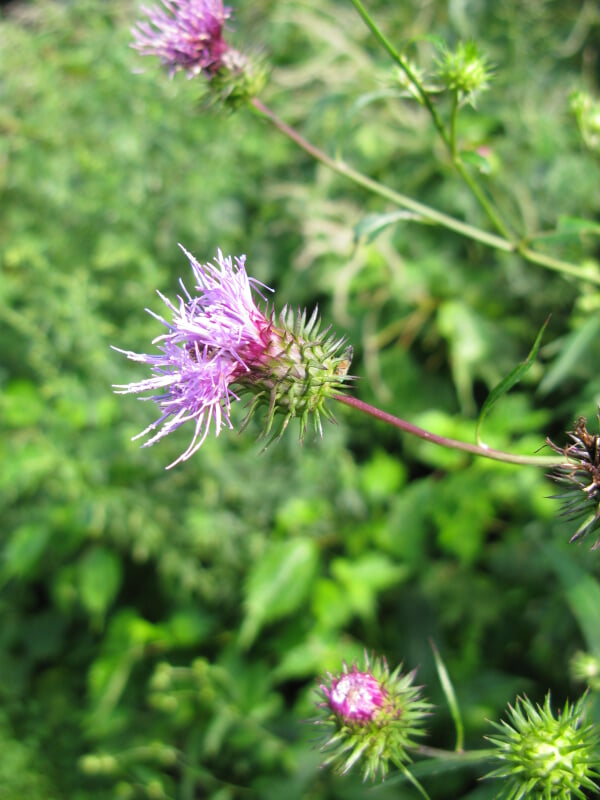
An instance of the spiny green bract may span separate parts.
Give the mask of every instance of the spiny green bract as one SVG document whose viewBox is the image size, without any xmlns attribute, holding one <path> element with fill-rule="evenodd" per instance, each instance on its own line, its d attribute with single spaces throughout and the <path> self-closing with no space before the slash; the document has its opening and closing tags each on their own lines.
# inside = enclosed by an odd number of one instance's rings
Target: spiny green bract
<svg viewBox="0 0 600 800">
<path fill-rule="evenodd" d="M 600 776 L 598 769 L 600 765 L 599 738 L 597 729 L 592 724 L 583 722 L 585 696 L 572 706 L 568 701 L 556 718 L 553 714 L 548 693 L 543 707 L 534 704 L 527 698 L 518 698 L 514 706 L 508 706 L 508 720 L 493 724 L 498 733 L 487 738 L 495 747 L 495 758 L 503 763 L 485 777 L 506 779 L 498 795 L 503 800 L 568 800 L 575 798 L 585 799 L 585 791 L 597 792 L 598 787 L 596 781 Z"/>
</svg>

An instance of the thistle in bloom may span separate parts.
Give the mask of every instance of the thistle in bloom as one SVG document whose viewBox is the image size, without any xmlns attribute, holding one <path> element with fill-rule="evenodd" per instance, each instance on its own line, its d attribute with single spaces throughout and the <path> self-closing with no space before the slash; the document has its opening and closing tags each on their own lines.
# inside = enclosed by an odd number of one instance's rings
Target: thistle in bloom
<svg viewBox="0 0 600 800">
<path fill-rule="evenodd" d="M 600 436 L 588 432 L 586 419 L 582 416 L 577 422 L 573 431 L 567 432 L 572 442 L 562 448 L 548 439 L 547 443 L 558 453 L 564 455 L 566 461 L 555 469 L 549 477 L 566 487 L 564 493 L 552 497 L 563 501 L 562 514 L 566 519 L 584 519 L 571 538 L 571 542 L 584 538 L 589 533 L 597 531 L 600 527 Z M 591 549 L 600 548 L 600 538 L 598 538 Z"/>
<path fill-rule="evenodd" d="M 556 718 L 552 713 L 549 694 L 543 706 L 535 705 L 526 698 L 518 698 L 515 706 L 508 706 L 508 721 L 493 724 L 499 733 L 486 738 L 495 746 L 495 758 L 503 764 L 485 777 L 504 779 L 504 785 L 497 796 L 503 800 L 570 800 L 574 798 L 586 799 L 586 792 L 597 794 L 600 762 L 598 733 L 592 724 L 584 722 L 583 697 L 573 706 L 567 702 Z"/>
<path fill-rule="evenodd" d="M 328 682 L 320 684 L 319 688 L 324 700 L 317 705 L 324 715 L 314 723 L 325 726 L 321 750 L 328 752 L 324 765 L 333 765 L 338 774 L 346 774 L 356 763 L 361 765 L 364 780 L 376 778 L 378 773 L 384 778 L 390 761 L 399 766 L 411 760 L 407 750 L 416 746 L 415 738 L 423 735 L 422 720 L 430 713 L 430 704 L 421 699 L 420 688 L 413 685 L 415 673 L 402 674 L 400 666 L 391 674 L 385 659 L 370 660 L 365 654 L 365 668 L 361 671 L 356 664 L 350 669 L 344 664 L 342 672 L 336 675 L 328 674 Z"/>
<path fill-rule="evenodd" d="M 300 438 L 304 438 L 311 416 L 316 430 L 322 435 L 321 416 L 334 420 L 324 402 L 342 389 L 351 356 L 351 348 L 344 348 L 345 340 L 329 335 L 328 330 L 320 331 L 317 309 L 308 320 L 305 312 L 294 315 L 286 306 L 278 318 L 265 301 L 265 312 L 255 304 L 255 294 L 265 300 L 262 290 L 267 288 L 245 273 L 245 255 L 233 260 L 219 251 L 215 262 L 202 265 L 182 247 L 190 262 L 196 291 L 190 292 L 180 280 L 182 292 L 174 303 L 158 292 L 170 313 L 170 320 L 148 311 L 166 328 L 166 332 L 154 339 L 158 352 L 151 355 L 116 349 L 130 359 L 151 366 L 152 377 L 115 388 L 118 393 L 151 393 L 142 399 L 151 399 L 158 405 L 161 416 L 134 439 L 154 432 L 144 446 L 150 446 L 188 421 L 194 424 L 192 438 L 187 449 L 171 466 L 187 459 L 199 449 L 213 427 L 217 436 L 223 427 L 232 428 L 231 405 L 243 394 L 250 395 L 249 411 L 242 425 L 242 429 L 260 406 L 267 410 L 263 436 L 271 434 L 275 416 L 282 416 L 281 435 L 293 417 L 300 419 Z"/>
<path fill-rule="evenodd" d="M 203 72 L 208 78 L 219 71 L 225 63 L 224 59 L 230 48 L 223 37 L 223 29 L 226 21 L 231 15 L 231 9 L 222 5 L 222 0 L 161 0 L 162 6 L 141 7 L 149 20 L 145 22 L 139 22 L 132 30 L 134 41 L 132 46 L 143 55 L 158 56 L 163 64 L 167 67 L 171 76 L 178 70 L 186 70 L 189 78 Z"/>
</svg>

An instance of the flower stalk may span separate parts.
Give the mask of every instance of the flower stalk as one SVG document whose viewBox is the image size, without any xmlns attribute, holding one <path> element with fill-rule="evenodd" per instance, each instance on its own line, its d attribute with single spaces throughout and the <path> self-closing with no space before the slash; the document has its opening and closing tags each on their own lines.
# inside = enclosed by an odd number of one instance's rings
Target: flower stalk
<svg viewBox="0 0 600 800">
<path fill-rule="evenodd" d="M 563 463 L 565 459 L 549 456 L 529 456 L 509 453 L 491 448 L 484 445 L 477 445 L 446 437 L 435 434 L 375 407 L 353 396 L 338 394 L 334 394 L 333 399 L 395 427 L 413 436 L 444 447 L 461 451 L 485 458 L 512 464 L 545 467 L 555 467 Z"/>
</svg>

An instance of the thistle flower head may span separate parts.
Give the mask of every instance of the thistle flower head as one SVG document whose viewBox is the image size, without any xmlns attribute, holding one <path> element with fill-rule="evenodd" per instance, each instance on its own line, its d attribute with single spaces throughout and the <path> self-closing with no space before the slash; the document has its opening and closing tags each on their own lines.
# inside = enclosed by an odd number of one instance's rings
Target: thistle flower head
<svg viewBox="0 0 600 800">
<path fill-rule="evenodd" d="M 493 74 L 486 57 L 482 54 L 474 42 L 459 43 L 456 50 L 443 49 L 441 56 L 437 63 L 437 76 L 450 91 L 456 92 L 460 101 L 475 105 L 478 94 L 488 88 Z"/>
<path fill-rule="evenodd" d="M 586 419 L 580 416 L 573 431 L 568 432 L 571 443 L 562 448 L 547 438 L 547 442 L 555 452 L 565 455 L 565 462 L 556 467 L 550 475 L 551 478 L 565 487 L 564 493 L 552 496 L 562 501 L 562 515 L 568 519 L 584 519 L 571 538 L 572 542 L 583 538 L 589 533 L 597 531 L 600 527 L 600 436 L 588 432 Z M 598 538 L 592 549 L 600 548 L 600 538 Z"/>
<path fill-rule="evenodd" d="M 423 735 L 422 720 L 429 713 L 430 705 L 421 699 L 420 688 L 413 685 L 415 673 L 402 674 L 400 666 L 391 674 L 385 659 L 369 659 L 365 654 L 365 667 L 361 671 L 356 664 L 349 668 L 345 663 L 341 673 L 334 675 L 328 673 L 328 682 L 320 684 L 319 688 L 324 700 L 316 706 L 323 712 L 323 717 L 316 719 L 315 724 L 326 726 L 320 749 L 328 752 L 323 765 L 332 765 L 338 773 L 345 774 L 356 764 L 361 764 L 364 780 L 377 778 L 378 772 L 384 779 L 390 762 L 400 764 L 411 760 L 407 750 L 416 745 L 415 738 Z"/>
<path fill-rule="evenodd" d="M 223 29 L 226 21 L 231 15 L 231 9 L 223 5 L 222 0 L 161 0 L 162 6 L 141 7 L 149 21 L 139 22 L 132 30 L 134 41 L 131 45 L 143 55 L 157 56 L 168 69 L 171 76 L 178 70 L 185 70 L 190 78 L 202 72 L 210 78 L 224 66 L 226 56 L 230 49 L 223 37 Z"/>
<path fill-rule="evenodd" d="M 593 725 L 583 721 L 583 697 L 573 706 L 567 702 L 556 718 L 552 713 L 549 694 L 543 706 L 535 705 L 526 698 L 518 698 L 515 706 L 508 706 L 508 721 L 493 724 L 498 733 L 487 738 L 495 746 L 495 758 L 503 764 L 488 774 L 487 778 L 502 778 L 505 782 L 498 796 L 504 800 L 570 800 L 574 797 L 584 799 L 586 790 L 595 793 L 599 790 L 596 781 L 599 777 L 600 757 L 598 753 L 598 734 Z"/>
<path fill-rule="evenodd" d="M 114 348 L 131 359 L 151 366 L 152 377 L 115 388 L 118 393 L 150 393 L 145 399 L 153 399 L 160 409 L 160 417 L 135 438 L 154 432 L 144 446 L 153 444 L 188 421 L 194 424 L 192 439 L 187 449 L 171 466 L 188 458 L 200 448 L 213 426 L 217 436 L 223 427 L 232 428 L 231 405 L 244 393 L 251 395 L 250 407 L 242 428 L 258 408 L 266 408 L 265 436 L 271 435 L 275 416 L 282 417 L 281 435 L 293 417 L 300 418 L 300 436 L 304 438 L 311 416 L 316 430 L 322 435 L 321 416 L 334 420 L 325 404 L 327 399 L 340 390 L 346 380 L 351 348 L 344 348 L 344 340 L 330 336 L 328 330 L 321 331 L 317 311 L 308 320 L 305 312 L 295 315 L 286 307 L 278 318 L 265 302 L 264 313 L 256 305 L 254 296 L 268 289 L 246 275 L 244 255 L 233 260 L 219 251 L 214 264 L 201 264 L 182 247 L 191 263 L 196 291 L 190 293 L 180 280 L 182 292 L 175 303 L 158 292 L 170 313 L 170 320 L 149 311 L 167 330 L 152 342 L 157 345 L 157 354 L 143 354 Z"/>
</svg>

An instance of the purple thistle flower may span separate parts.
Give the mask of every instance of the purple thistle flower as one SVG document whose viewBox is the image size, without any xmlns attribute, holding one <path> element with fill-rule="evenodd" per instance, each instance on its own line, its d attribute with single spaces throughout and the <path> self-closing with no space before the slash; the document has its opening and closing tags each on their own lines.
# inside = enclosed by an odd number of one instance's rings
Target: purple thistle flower
<svg viewBox="0 0 600 800">
<path fill-rule="evenodd" d="M 231 17 L 231 9 L 223 5 L 222 0 L 161 0 L 164 9 L 159 6 L 141 7 L 148 18 L 149 22 L 139 22 L 132 30 L 134 38 L 132 46 L 143 55 L 158 56 L 163 64 L 168 67 L 170 76 L 179 70 L 186 70 L 190 78 L 202 72 L 209 77 L 218 72 L 224 64 L 224 59 L 230 48 L 222 36 L 225 21 Z"/>
<path fill-rule="evenodd" d="M 355 663 L 351 669 L 344 663 L 342 672 L 337 675 L 327 674 L 328 682 L 319 684 L 319 689 L 324 700 L 316 704 L 322 715 L 314 721 L 323 728 L 321 750 L 327 754 L 323 765 L 332 765 L 338 773 L 345 774 L 356 765 L 361 764 L 364 780 L 375 779 L 378 774 L 385 778 L 390 762 L 400 766 L 410 761 L 409 750 L 416 747 L 416 739 L 424 734 L 423 721 L 430 712 L 431 705 L 421 698 L 420 687 L 414 685 L 415 672 L 403 673 L 400 666 L 391 673 L 385 659 L 369 658 L 365 653 L 365 667 L 361 671 Z"/>
<path fill-rule="evenodd" d="M 213 426 L 217 436 L 223 427 L 233 428 L 230 415 L 232 401 L 240 399 L 234 386 L 241 392 L 249 392 L 254 396 L 243 427 L 256 409 L 262 405 L 268 409 L 264 435 L 270 434 L 275 414 L 284 414 L 281 433 L 294 416 L 301 418 L 301 439 L 305 434 L 308 418 L 313 415 L 316 429 L 322 433 L 320 414 L 333 418 L 323 403 L 343 386 L 350 355 L 349 349 L 337 354 L 345 340 L 327 336 L 327 331 L 318 334 L 319 323 L 316 311 L 307 322 L 305 313 L 295 316 L 285 308 L 277 326 L 274 311 L 263 313 L 254 302 L 254 291 L 264 300 L 260 287 L 269 289 L 245 273 L 245 255 L 238 258 L 224 257 L 219 249 L 215 263 L 202 265 L 180 245 L 190 261 L 197 294 L 190 293 L 180 279 L 182 293 L 175 304 L 158 292 L 173 317 L 170 322 L 146 308 L 168 331 L 152 341 L 158 345 L 159 354 L 143 354 L 114 348 L 132 360 L 150 365 L 153 377 L 115 388 L 120 394 L 152 392 L 148 398 L 158 405 L 162 415 L 134 439 L 157 430 L 143 446 L 150 446 L 188 421 L 194 421 L 194 432 L 188 448 L 171 466 L 188 459 L 200 448 Z"/>
<path fill-rule="evenodd" d="M 335 714 L 346 722 L 367 722 L 372 720 L 383 705 L 388 693 L 381 683 L 375 679 L 371 672 L 361 672 L 355 664 L 350 673 L 343 672 L 340 676 L 331 678 L 331 688 L 321 684 L 320 687 L 328 701 L 329 707 Z"/>
</svg>

